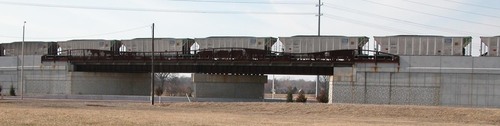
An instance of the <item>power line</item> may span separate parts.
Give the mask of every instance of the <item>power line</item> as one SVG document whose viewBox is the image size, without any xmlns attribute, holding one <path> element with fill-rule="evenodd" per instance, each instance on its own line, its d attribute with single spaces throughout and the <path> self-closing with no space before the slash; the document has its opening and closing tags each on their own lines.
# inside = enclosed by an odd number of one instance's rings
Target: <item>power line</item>
<svg viewBox="0 0 500 126">
<path fill-rule="evenodd" d="M 105 33 L 95 34 L 80 36 L 67 37 L 57 38 L 44 38 L 47 39 L 58 39 L 73 38 L 77 38 L 88 37 L 97 36 L 108 35 L 127 32 L 138 30 L 141 29 L 148 28 L 151 26 L 149 25 L 144 25 L 146 26 L 142 26 L 131 28 L 118 31 L 110 32 Z"/>
<path fill-rule="evenodd" d="M 409 9 L 395 6 L 381 3 L 375 2 L 368 0 L 361 0 L 367 2 L 374 4 L 390 7 L 398 9 L 412 12 L 417 13 L 433 16 L 443 18 L 465 22 L 477 24 L 481 25 L 497 27 L 500 27 L 500 25 L 489 24 L 487 23 L 478 22 L 467 20 L 460 19 L 458 18 L 443 16 L 435 14 L 423 12 Z"/>
<path fill-rule="evenodd" d="M 500 10 L 500 8 L 498 8 L 487 6 L 475 4 L 468 3 L 455 1 L 453 0 L 443 0 L 446 1 L 454 3 L 466 5 L 470 6 L 474 6 L 484 8 L 492 9 L 496 10 Z"/>
<path fill-rule="evenodd" d="M 104 10 L 117 11 L 134 11 L 151 12 L 155 12 L 176 13 L 193 13 L 214 14 L 257 14 L 278 15 L 313 15 L 316 13 L 300 12 L 266 12 L 244 11 L 212 11 L 190 10 L 174 10 L 158 9 L 154 9 L 132 8 L 118 8 L 102 7 L 82 6 L 66 5 L 46 4 L 32 3 L 28 3 L 10 2 L 0 1 L 0 4 L 18 5 L 23 6 L 29 6 L 44 7 L 59 8 L 80 9 Z"/>
<path fill-rule="evenodd" d="M 453 33 L 453 35 L 457 31 L 468 34 L 470 33 L 477 34 L 477 33 L 470 32 L 461 30 L 448 28 L 423 24 L 415 22 L 404 20 L 396 18 L 385 16 L 379 14 L 373 13 L 368 12 L 350 8 L 339 6 L 340 5 L 330 6 L 333 4 L 327 4 L 326 7 L 333 9 L 335 9 L 357 14 L 364 15 L 377 18 L 382 18 L 386 19 L 403 23 L 425 28 L 430 29 L 437 31 L 440 31 L 449 33 Z"/>
<path fill-rule="evenodd" d="M 267 2 L 249 1 L 230 1 L 212 0 L 166 0 L 168 1 L 172 1 L 189 2 L 196 2 L 213 3 L 224 3 L 241 4 L 280 4 L 297 5 L 309 5 L 314 4 L 316 3 L 302 2 Z"/>
<path fill-rule="evenodd" d="M 8 36 L 0 35 L 0 37 L 7 38 L 22 38 L 22 37 Z"/>
<path fill-rule="evenodd" d="M 429 6 L 431 7 L 443 9 L 455 11 L 465 13 L 476 15 L 487 17 L 495 18 L 500 19 L 500 16 L 491 15 L 479 13 L 467 11 L 465 11 L 457 9 L 443 7 L 429 4 L 418 2 L 413 1 L 409 0 L 404 0 L 404 1 L 416 4 L 424 5 L 425 6 Z"/>
<path fill-rule="evenodd" d="M 395 28 L 382 25 L 366 22 L 344 17 L 332 15 L 325 15 L 325 17 L 329 19 L 342 21 L 344 22 L 356 24 L 361 25 L 367 26 L 368 27 L 379 28 L 386 31 L 391 31 L 402 32 L 406 34 L 415 34 L 416 32 L 404 30 Z"/>
<path fill-rule="evenodd" d="M 144 25 L 146 26 L 141 26 L 127 29 L 116 31 L 103 33 L 87 35 L 80 36 L 66 37 L 51 38 L 37 37 L 29 37 L 32 39 L 67 39 L 78 38 L 89 37 L 96 36 L 109 35 L 113 34 L 122 33 L 126 32 L 133 31 L 141 29 L 148 28 L 151 26 L 149 25 Z M 0 35 L 0 37 L 11 38 L 19 38 L 21 37 L 10 36 L 6 36 Z"/>
</svg>

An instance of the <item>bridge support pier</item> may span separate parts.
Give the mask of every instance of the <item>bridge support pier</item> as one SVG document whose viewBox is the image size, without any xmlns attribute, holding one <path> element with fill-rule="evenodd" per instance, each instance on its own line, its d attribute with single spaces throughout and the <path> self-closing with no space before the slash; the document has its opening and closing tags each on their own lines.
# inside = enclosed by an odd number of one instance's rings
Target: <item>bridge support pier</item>
<svg viewBox="0 0 500 126">
<path fill-rule="evenodd" d="M 334 84 L 334 76 L 330 76 L 329 78 L 328 93 L 328 104 L 333 104 L 333 92 L 334 90 L 333 91 L 334 86 L 333 88 Z"/>
<path fill-rule="evenodd" d="M 328 102 L 329 104 L 333 104 L 334 102 L 338 102 L 342 97 L 340 93 L 346 89 L 334 89 L 340 87 L 337 85 L 354 85 L 356 80 L 356 69 L 353 65 L 353 67 L 334 67 L 333 71 L 333 75 L 329 77 L 329 93 Z M 337 94 L 339 96 L 334 96 Z M 336 100 L 338 101 L 333 101 Z"/>
<path fill-rule="evenodd" d="M 149 85 L 150 81 L 150 77 L 148 73 L 115 73 L 93 72 L 69 72 L 71 85 L 70 86 L 71 94 L 94 95 L 148 95 L 150 91 L 150 87 Z"/>
<path fill-rule="evenodd" d="M 263 75 L 226 75 L 204 74 L 193 74 L 192 78 L 193 78 L 195 93 L 194 91 L 194 96 L 198 98 L 237 98 L 258 99 L 264 99 L 264 85 L 267 81 L 267 76 Z"/>
</svg>

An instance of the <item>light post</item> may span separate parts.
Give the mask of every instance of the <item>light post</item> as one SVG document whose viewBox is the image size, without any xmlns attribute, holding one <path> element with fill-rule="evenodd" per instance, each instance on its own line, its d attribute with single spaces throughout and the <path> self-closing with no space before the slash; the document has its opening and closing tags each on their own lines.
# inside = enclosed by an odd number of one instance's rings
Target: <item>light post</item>
<svg viewBox="0 0 500 126">
<path fill-rule="evenodd" d="M 152 27 L 152 39 L 151 44 L 152 48 L 150 49 L 152 49 L 151 62 L 151 104 L 154 105 L 154 87 L 155 89 L 154 83 L 155 85 L 154 80 L 154 76 L 155 78 L 154 71 L 154 58 L 155 54 L 153 53 L 155 53 L 154 48 L 154 31 L 155 25 L 153 22 Z"/>
<path fill-rule="evenodd" d="M 26 21 L 24 21 L 23 26 L 23 34 L 22 38 L 21 51 L 21 88 L 20 86 L 21 94 L 21 100 L 23 100 L 24 96 L 24 49 L 25 33 L 25 27 Z"/>
</svg>

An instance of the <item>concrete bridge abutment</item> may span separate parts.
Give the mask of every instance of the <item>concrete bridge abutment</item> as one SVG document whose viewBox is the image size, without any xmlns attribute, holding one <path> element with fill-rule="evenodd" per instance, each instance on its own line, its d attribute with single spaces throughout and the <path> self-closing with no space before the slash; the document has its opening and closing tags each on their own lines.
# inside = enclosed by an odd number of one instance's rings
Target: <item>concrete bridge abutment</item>
<svg viewBox="0 0 500 126">
<path fill-rule="evenodd" d="M 70 84 L 71 94 L 97 95 L 149 95 L 150 91 L 150 74 L 146 73 L 116 73 L 94 72 L 69 72 L 71 85 Z"/>
<path fill-rule="evenodd" d="M 195 91 L 194 96 L 198 98 L 237 98 L 258 99 L 264 99 L 264 85 L 267 81 L 267 76 L 263 75 L 226 75 L 204 74 L 193 74 L 192 77 L 194 83 L 194 87 Z"/>
</svg>

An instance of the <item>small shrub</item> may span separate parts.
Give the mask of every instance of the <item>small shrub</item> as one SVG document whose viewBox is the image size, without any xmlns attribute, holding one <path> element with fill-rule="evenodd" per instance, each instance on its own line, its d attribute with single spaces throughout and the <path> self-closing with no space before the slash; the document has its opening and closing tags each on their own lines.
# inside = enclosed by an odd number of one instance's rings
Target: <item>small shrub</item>
<svg viewBox="0 0 500 126">
<path fill-rule="evenodd" d="M 293 93 L 291 92 L 287 92 L 286 102 L 293 102 Z"/>
<path fill-rule="evenodd" d="M 292 87 L 288 87 L 288 90 L 285 92 L 287 93 L 286 98 L 286 102 L 293 102 L 293 95 L 294 91 L 293 91 Z"/>
<path fill-rule="evenodd" d="M 328 96 L 325 90 L 323 89 L 322 88 L 319 94 L 316 98 L 318 102 L 324 103 L 328 103 Z"/>
<path fill-rule="evenodd" d="M 162 87 L 157 87 L 157 89 L 156 87 L 154 91 L 155 95 L 160 96 L 162 95 L 164 91 Z"/>
<path fill-rule="evenodd" d="M 193 89 L 191 87 L 187 87 L 186 90 L 187 95 L 188 93 L 188 97 L 192 97 Z"/>
<path fill-rule="evenodd" d="M 3 99 L 3 95 L 2 92 L 3 88 L 1 84 L 0 86 L 0 95 L 1 99 Z"/>
<path fill-rule="evenodd" d="M 299 89 L 298 95 L 295 101 L 297 102 L 301 102 L 305 103 L 307 100 L 307 98 L 305 96 L 305 92 L 301 89 L 300 91 Z"/>
<path fill-rule="evenodd" d="M 16 96 L 16 93 L 14 88 L 13 85 L 11 85 L 10 92 L 9 92 L 11 96 Z"/>
<path fill-rule="evenodd" d="M 158 103 L 161 103 L 161 97 L 164 92 L 164 89 L 162 87 L 158 87 L 154 89 L 154 94 L 160 97 L 157 98 L 159 98 Z"/>
</svg>

